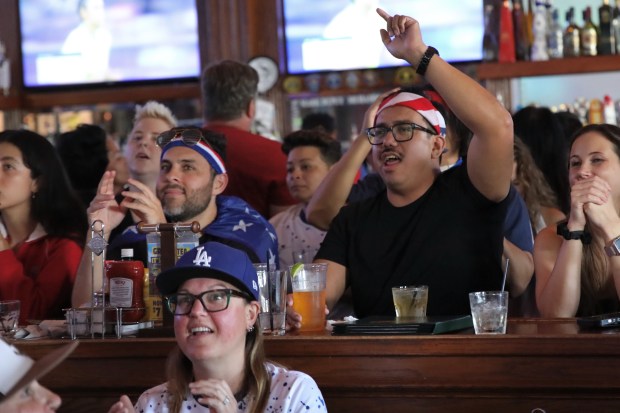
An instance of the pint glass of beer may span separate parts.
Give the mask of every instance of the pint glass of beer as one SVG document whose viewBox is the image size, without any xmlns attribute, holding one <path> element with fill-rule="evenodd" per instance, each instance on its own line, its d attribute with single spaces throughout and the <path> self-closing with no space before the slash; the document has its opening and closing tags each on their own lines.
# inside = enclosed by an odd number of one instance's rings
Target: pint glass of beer
<svg viewBox="0 0 620 413">
<path fill-rule="evenodd" d="M 300 314 L 302 318 L 300 331 L 304 332 L 321 331 L 325 330 L 326 316 L 325 318 L 326 298 L 326 277 L 327 263 L 315 264 L 308 264 L 298 263 L 290 267 L 293 293 L 293 309 Z"/>
</svg>

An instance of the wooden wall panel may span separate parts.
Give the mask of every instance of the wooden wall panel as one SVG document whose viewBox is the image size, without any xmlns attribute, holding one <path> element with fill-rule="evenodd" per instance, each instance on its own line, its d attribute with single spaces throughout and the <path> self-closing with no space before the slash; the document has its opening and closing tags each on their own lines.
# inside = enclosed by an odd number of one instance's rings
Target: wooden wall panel
<svg viewBox="0 0 620 413">
<path fill-rule="evenodd" d="M 3 91 L 0 91 L 0 110 L 13 108 L 21 106 L 20 96 L 21 92 L 20 77 L 21 79 L 21 58 L 19 48 L 19 30 L 18 23 L 19 19 L 17 6 L 18 0 L 2 0 L 2 6 L 0 6 L 0 41 L 2 41 L 6 49 L 6 55 L 10 60 L 10 66 L 11 86 L 8 95 L 4 95 Z"/>
</svg>

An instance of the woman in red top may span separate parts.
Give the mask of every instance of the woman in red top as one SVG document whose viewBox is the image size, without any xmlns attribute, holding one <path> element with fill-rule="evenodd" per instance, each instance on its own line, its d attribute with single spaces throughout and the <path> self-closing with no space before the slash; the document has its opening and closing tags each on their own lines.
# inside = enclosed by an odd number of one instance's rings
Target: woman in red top
<svg viewBox="0 0 620 413">
<path fill-rule="evenodd" d="M 87 228 L 85 208 L 71 187 L 62 165 L 52 144 L 43 137 L 33 132 L 24 130 L 8 130 L 0 133 L 0 300 L 19 299 L 21 303 L 20 324 L 30 319 L 63 318 L 62 309 L 70 306 L 71 290 L 81 255 Z"/>
</svg>

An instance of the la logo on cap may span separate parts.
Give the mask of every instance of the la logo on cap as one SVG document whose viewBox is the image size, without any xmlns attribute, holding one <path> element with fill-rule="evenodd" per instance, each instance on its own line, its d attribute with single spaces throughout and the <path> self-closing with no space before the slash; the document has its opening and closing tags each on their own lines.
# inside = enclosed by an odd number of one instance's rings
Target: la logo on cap
<svg viewBox="0 0 620 413">
<path fill-rule="evenodd" d="M 207 251 L 204 250 L 204 246 L 199 246 L 201 247 L 197 247 L 197 251 L 196 256 L 193 262 L 196 266 L 210 267 L 210 262 L 211 264 L 212 257 L 208 255 Z"/>
</svg>

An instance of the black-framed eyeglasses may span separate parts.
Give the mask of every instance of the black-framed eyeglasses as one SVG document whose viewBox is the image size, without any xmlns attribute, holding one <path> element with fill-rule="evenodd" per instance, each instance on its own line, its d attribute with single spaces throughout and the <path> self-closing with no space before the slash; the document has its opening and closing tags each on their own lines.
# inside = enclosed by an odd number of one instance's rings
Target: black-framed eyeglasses
<svg viewBox="0 0 620 413">
<path fill-rule="evenodd" d="M 181 140 L 184 144 L 192 146 L 197 144 L 201 140 L 208 144 L 202 133 L 200 129 L 173 129 L 162 133 L 157 137 L 156 141 L 158 146 L 162 148 L 174 140 Z"/>
<path fill-rule="evenodd" d="M 398 142 L 404 142 L 412 139 L 415 130 L 420 130 L 428 133 L 432 135 L 437 135 L 436 131 L 430 129 L 415 123 L 397 123 L 390 127 L 382 126 L 367 128 L 366 130 L 370 144 L 373 145 L 377 145 L 382 144 L 388 132 L 392 132 L 394 139 Z"/>
<path fill-rule="evenodd" d="M 189 293 L 177 293 L 166 296 L 165 300 L 168 308 L 171 313 L 175 315 L 186 315 L 190 313 L 196 300 L 199 300 L 207 312 L 219 312 L 227 309 L 229 305 L 231 297 L 236 297 L 243 298 L 247 300 L 251 300 L 248 294 L 232 289 L 217 289 L 215 290 L 207 290 L 196 295 Z"/>
</svg>

